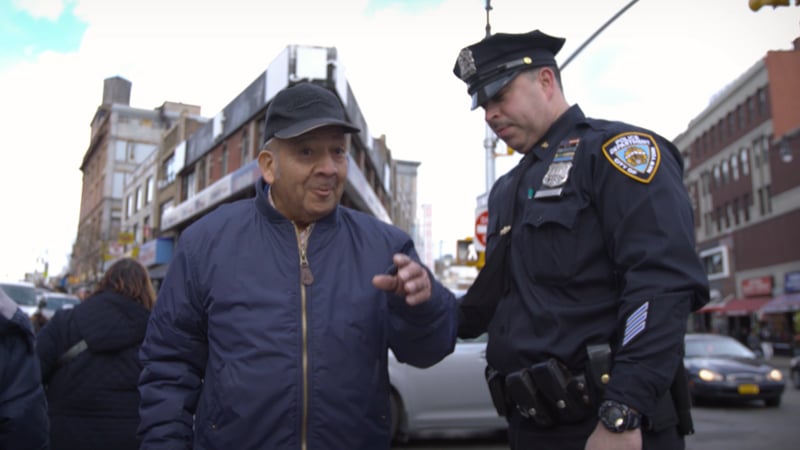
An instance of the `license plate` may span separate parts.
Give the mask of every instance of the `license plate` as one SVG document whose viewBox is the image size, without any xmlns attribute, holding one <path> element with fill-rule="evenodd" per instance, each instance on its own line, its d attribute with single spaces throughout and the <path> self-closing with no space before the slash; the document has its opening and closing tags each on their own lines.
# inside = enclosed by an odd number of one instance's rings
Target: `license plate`
<svg viewBox="0 0 800 450">
<path fill-rule="evenodd" d="M 749 384 L 738 385 L 738 393 L 742 395 L 755 395 L 759 393 L 759 385 Z"/>
</svg>

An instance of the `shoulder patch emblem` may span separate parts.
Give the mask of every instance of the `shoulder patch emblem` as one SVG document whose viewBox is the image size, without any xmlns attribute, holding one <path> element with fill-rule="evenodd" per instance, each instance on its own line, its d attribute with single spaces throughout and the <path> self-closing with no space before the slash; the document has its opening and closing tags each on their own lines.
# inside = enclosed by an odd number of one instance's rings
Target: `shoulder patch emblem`
<svg viewBox="0 0 800 450">
<path fill-rule="evenodd" d="M 648 184 L 654 176 L 660 164 L 660 151 L 653 137 L 647 133 L 635 132 L 626 132 L 615 136 L 602 145 L 603 154 L 614 167 L 627 176 L 642 183 Z"/>
</svg>

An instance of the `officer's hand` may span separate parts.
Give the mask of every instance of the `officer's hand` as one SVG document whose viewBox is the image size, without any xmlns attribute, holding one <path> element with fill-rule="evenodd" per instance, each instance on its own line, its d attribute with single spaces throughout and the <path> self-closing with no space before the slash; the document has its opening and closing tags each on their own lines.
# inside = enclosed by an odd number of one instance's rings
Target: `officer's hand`
<svg viewBox="0 0 800 450">
<path fill-rule="evenodd" d="M 620 433 L 614 433 L 608 430 L 599 422 L 587 441 L 585 450 L 642 450 L 642 441 L 641 430 L 638 428 L 634 430 L 627 431 Z"/>
<path fill-rule="evenodd" d="M 393 256 L 393 261 L 398 269 L 396 275 L 380 274 L 374 276 L 372 280 L 374 286 L 379 289 L 387 291 L 392 291 L 401 296 L 405 296 L 406 303 L 413 306 L 425 302 L 430 298 L 431 292 L 431 282 L 427 270 L 419 264 L 411 259 L 408 255 L 402 253 L 398 253 Z"/>
</svg>

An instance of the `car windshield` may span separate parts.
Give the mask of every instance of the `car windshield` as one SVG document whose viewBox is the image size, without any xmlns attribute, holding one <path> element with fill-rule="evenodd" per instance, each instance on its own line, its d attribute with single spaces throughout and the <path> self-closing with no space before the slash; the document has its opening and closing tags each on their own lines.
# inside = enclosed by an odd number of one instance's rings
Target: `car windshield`
<svg viewBox="0 0 800 450">
<path fill-rule="evenodd" d="M 5 291 L 7 295 L 19 305 L 24 306 L 37 306 L 37 296 L 35 288 L 29 286 L 9 284 L 2 284 L 0 287 Z"/>
<path fill-rule="evenodd" d="M 76 298 L 65 296 L 60 296 L 48 295 L 45 300 L 46 300 L 46 308 L 54 310 L 69 308 L 73 307 L 79 303 L 79 300 Z"/>
<path fill-rule="evenodd" d="M 754 353 L 746 347 L 734 339 L 707 339 L 687 340 L 686 345 L 686 357 L 731 357 L 754 358 L 756 357 Z"/>
</svg>

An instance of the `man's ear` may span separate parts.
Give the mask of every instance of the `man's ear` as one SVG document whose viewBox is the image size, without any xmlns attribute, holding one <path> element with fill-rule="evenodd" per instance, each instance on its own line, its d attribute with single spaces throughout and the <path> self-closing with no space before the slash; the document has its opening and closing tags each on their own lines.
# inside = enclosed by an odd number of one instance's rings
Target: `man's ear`
<svg viewBox="0 0 800 450">
<path fill-rule="evenodd" d="M 262 176 L 267 184 L 273 184 L 275 177 L 275 166 L 276 162 L 274 153 L 272 151 L 264 149 L 259 152 L 258 157 L 258 164 L 262 174 Z"/>
</svg>

